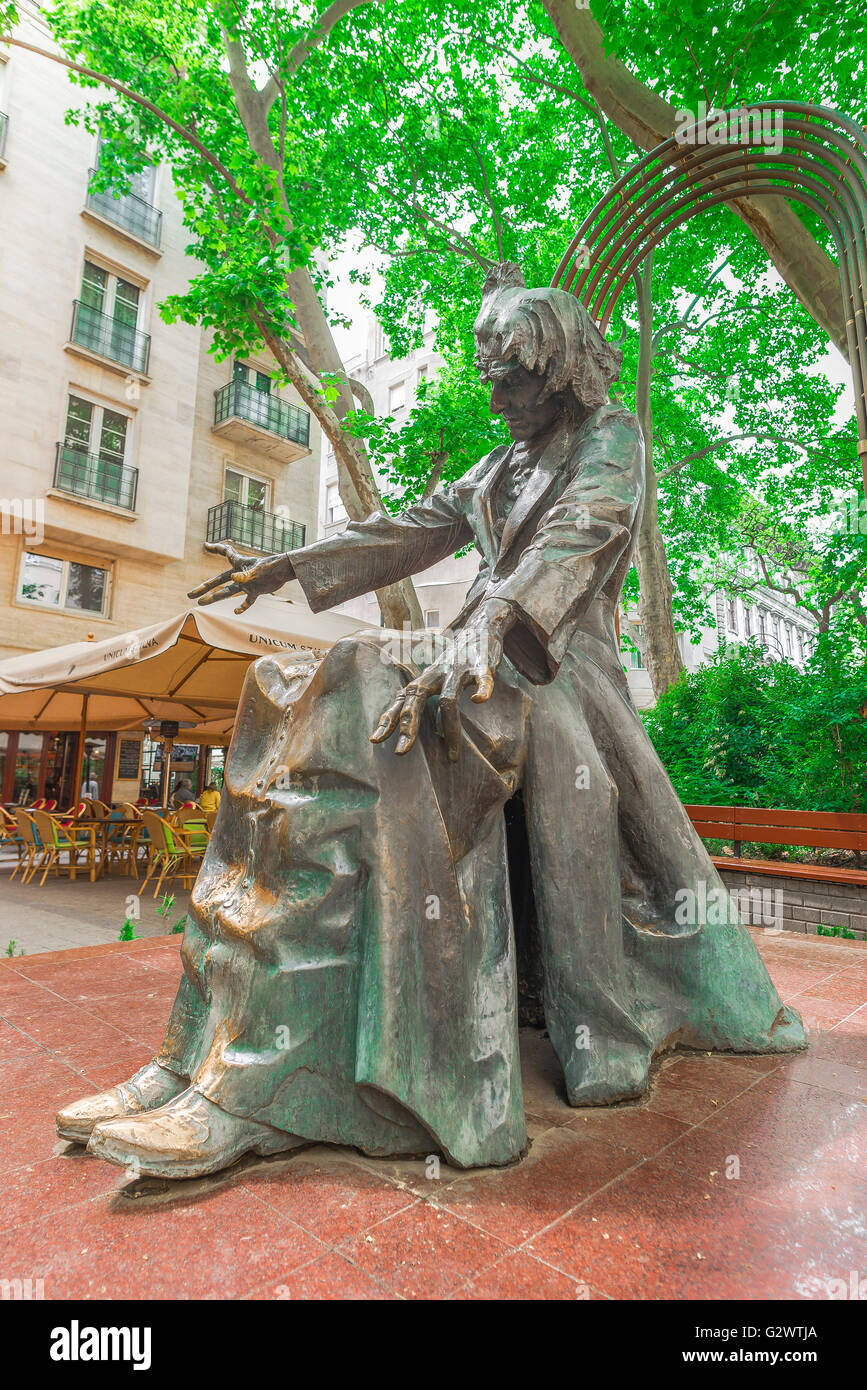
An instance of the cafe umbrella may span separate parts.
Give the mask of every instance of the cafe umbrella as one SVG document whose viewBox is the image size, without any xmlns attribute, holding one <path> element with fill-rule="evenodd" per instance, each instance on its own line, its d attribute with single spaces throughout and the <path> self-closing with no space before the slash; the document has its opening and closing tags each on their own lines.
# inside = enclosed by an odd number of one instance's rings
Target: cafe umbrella
<svg viewBox="0 0 867 1390">
<path fill-rule="evenodd" d="M 184 743 L 228 744 L 247 666 L 260 655 L 278 651 L 305 663 L 322 656 L 334 643 L 358 630 L 359 621 L 334 612 L 313 613 L 307 605 L 265 596 L 243 615 L 234 613 L 234 598 L 204 608 L 194 607 L 149 626 L 96 641 L 85 641 L 0 660 L 0 730 L 79 731 L 74 788 L 80 787 L 87 730 L 110 731 L 164 728 L 163 737 L 175 737 L 181 730 Z M 170 756 L 163 756 L 164 785 Z"/>
</svg>

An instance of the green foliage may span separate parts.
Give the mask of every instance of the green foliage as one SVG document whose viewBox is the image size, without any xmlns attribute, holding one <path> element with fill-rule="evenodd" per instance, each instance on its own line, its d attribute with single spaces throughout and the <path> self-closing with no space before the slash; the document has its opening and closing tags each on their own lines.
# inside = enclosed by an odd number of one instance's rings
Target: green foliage
<svg viewBox="0 0 867 1390">
<path fill-rule="evenodd" d="M 841 925 L 827 926 L 820 923 L 817 927 L 817 934 L 823 936 L 847 938 L 848 939 L 855 939 L 855 933 L 850 929 Z"/>
<path fill-rule="evenodd" d="M 11 938 L 6 947 L 4 953 L 8 957 L 23 956 L 27 953 L 23 948 L 19 948 L 16 940 Z"/>
<path fill-rule="evenodd" d="M 750 645 L 727 648 L 693 674 L 685 674 L 644 717 L 647 730 L 681 798 L 687 803 L 748 805 L 822 811 L 867 811 L 867 670 L 862 662 L 850 660 L 825 638 L 803 672 L 786 661 L 765 661 L 760 650 Z"/>
<path fill-rule="evenodd" d="M 121 93 L 78 75 L 93 104 L 70 117 L 109 136 L 101 178 L 121 189 L 147 159 L 168 163 L 190 237 L 191 281 L 161 306 L 164 317 L 209 327 L 217 357 L 258 350 L 261 323 L 290 340 L 295 323 L 286 272 L 305 265 L 323 296 L 330 287 L 332 259 L 352 240 L 360 246 L 353 278 L 369 287 L 375 263 L 384 270 L 384 292 L 376 308 L 395 357 L 417 347 L 430 327 L 444 367 L 404 422 L 354 412 L 344 426 L 365 442 L 395 511 L 422 496 L 434 471 L 450 482 L 505 437 L 474 369 L 472 328 L 486 267 L 500 258 L 519 261 L 529 284 L 546 284 L 583 217 L 639 152 L 600 112 L 539 0 L 405 0 L 363 5 L 344 15 L 321 43 L 314 43 L 312 6 L 293 0 L 273 6 L 243 0 L 57 0 L 45 18 L 65 53 L 122 84 Z M 706 587 L 733 576 L 729 557 L 741 546 L 744 508 L 758 498 L 771 528 L 786 525 L 814 550 L 802 601 L 822 605 L 841 585 L 854 594 L 867 587 L 865 546 L 821 531 L 842 498 L 860 488 L 853 422 L 838 420 L 839 389 L 826 376 L 827 337 L 768 267 L 767 256 L 733 212 L 719 207 L 682 227 L 654 253 L 651 402 L 660 523 L 670 562 L 676 623 L 695 637 L 706 615 Z M 780 96 L 823 101 L 864 120 L 863 43 L 867 19 L 854 0 L 830 9 L 817 0 L 684 6 L 681 0 L 638 0 L 626 6 L 596 1 L 592 7 L 606 40 L 640 81 L 675 105 L 696 109 L 701 99 L 736 104 Z M 223 34 L 239 41 L 256 87 L 270 77 L 277 95 L 266 117 L 274 168 L 254 157 L 229 81 Z M 639 336 L 632 291 L 622 298 L 613 331 L 625 351 L 619 396 L 634 405 Z M 864 650 L 864 629 L 853 608 L 834 621 L 847 626 L 849 651 Z M 795 212 L 829 251 L 827 232 L 801 207 Z M 291 59 L 304 37 L 303 62 Z"/>
<path fill-rule="evenodd" d="M 131 918 L 127 917 L 124 922 L 118 936 L 118 941 L 128 941 L 140 939 L 135 930 L 134 922 Z"/>
</svg>

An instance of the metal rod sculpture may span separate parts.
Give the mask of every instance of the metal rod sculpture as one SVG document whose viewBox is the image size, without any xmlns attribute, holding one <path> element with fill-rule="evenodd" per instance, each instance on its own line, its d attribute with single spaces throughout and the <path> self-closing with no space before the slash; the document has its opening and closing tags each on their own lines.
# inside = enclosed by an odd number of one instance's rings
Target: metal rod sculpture
<svg viewBox="0 0 867 1390">
<path fill-rule="evenodd" d="M 835 244 L 845 311 L 848 352 L 854 386 L 859 454 L 867 497 L 867 329 L 865 322 L 865 283 L 867 279 L 867 132 L 847 117 L 829 108 L 798 102 L 782 101 L 713 112 L 687 126 L 629 168 L 588 214 L 558 266 L 551 285 L 575 293 L 604 334 L 624 287 L 645 257 L 675 229 L 702 211 L 747 196 L 781 196 L 809 208 L 828 230 Z M 758 138 L 768 117 L 782 125 L 781 149 L 771 149 Z M 724 144 L 714 137 L 725 126 Z"/>
</svg>

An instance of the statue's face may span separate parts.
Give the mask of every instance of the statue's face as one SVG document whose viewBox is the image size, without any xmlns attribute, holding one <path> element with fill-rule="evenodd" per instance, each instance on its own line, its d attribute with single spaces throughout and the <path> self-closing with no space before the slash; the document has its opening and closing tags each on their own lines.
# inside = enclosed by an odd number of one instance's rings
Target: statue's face
<svg viewBox="0 0 867 1390">
<path fill-rule="evenodd" d="M 560 417 L 563 407 L 561 399 L 553 395 L 541 400 L 545 384 L 544 378 L 514 361 L 487 364 L 483 372 L 483 379 L 491 388 L 490 412 L 495 415 L 501 414 L 514 441 L 528 441 L 546 433 Z"/>
</svg>

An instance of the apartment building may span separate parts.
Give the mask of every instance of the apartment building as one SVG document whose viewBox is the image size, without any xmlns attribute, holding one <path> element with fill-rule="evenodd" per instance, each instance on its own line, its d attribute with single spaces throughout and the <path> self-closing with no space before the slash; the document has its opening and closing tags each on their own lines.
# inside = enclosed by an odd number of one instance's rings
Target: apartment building
<svg viewBox="0 0 867 1390">
<path fill-rule="evenodd" d="M 758 562 L 745 556 L 740 566 L 756 587 L 750 597 L 732 597 L 720 591 L 707 592 L 707 620 L 696 643 L 684 632 L 677 639 L 686 670 L 694 672 L 725 644 L 755 640 L 766 650 L 770 659 L 785 659 L 802 666 L 815 643 L 816 625 L 807 613 L 786 596 L 761 585 Z M 381 325 L 369 314 L 365 350 L 346 365 L 350 376 L 360 381 L 370 393 L 377 414 L 391 414 L 397 422 L 407 418 L 417 399 L 419 380 L 433 378 L 441 363 L 433 347 L 433 331 L 426 333 L 423 347 L 404 359 L 391 360 Z M 457 613 L 478 569 L 478 557 L 474 551 L 460 558 L 450 557 L 415 577 L 415 583 L 427 627 L 445 626 Z M 346 514 L 338 495 L 336 461 L 329 445 L 323 460 L 323 511 L 320 517 L 321 534 L 335 534 L 346 522 Z M 624 640 L 623 661 L 633 699 L 639 709 L 650 708 L 655 702 L 650 680 L 637 647 Z M 372 625 L 379 624 L 379 609 L 371 594 L 342 605 L 342 610 Z M 640 630 L 637 613 L 632 615 L 633 623 Z"/>
<path fill-rule="evenodd" d="M 147 168 L 125 197 L 91 190 L 93 170 L 99 166 L 100 140 L 64 121 L 64 113 L 83 98 L 62 67 L 22 49 L 0 53 L 0 609 L 0 657 L 110 635 L 164 618 L 187 607 L 187 591 L 214 572 L 214 559 L 203 550 L 206 540 L 230 540 L 254 554 L 293 548 L 317 536 L 322 443 L 317 424 L 290 389 L 276 389 L 267 357 L 219 363 L 209 352 L 210 334 L 190 325 L 164 323 L 157 306 L 170 293 L 182 291 L 196 267 L 184 253 L 188 240 L 168 168 Z M 24 780 L 41 785 L 58 750 L 47 753 L 49 737 L 7 729 L 0 734 L 0 800 L 10 800 Z M 21 35 L 44 48 L 51 44 L 36 6 L 26 5 Z"/>
</svg>

